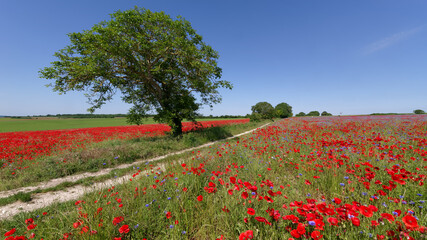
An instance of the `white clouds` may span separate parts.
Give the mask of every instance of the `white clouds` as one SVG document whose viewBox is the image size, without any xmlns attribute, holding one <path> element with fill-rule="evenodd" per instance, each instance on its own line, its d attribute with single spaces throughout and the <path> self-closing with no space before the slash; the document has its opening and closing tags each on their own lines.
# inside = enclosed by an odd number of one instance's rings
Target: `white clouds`
<svg viewBox="0 0 427 240">
<path fill-rule="evenodd" d="M 409 30 L 400 32 L 392 35 L 370 44 L 363 49 L 363 54 L 366 55 L 370 54 L 389 47 L 408 38 L 417 33 L 423 30 L 424 26 L 420 26 Z"/>
</svg>

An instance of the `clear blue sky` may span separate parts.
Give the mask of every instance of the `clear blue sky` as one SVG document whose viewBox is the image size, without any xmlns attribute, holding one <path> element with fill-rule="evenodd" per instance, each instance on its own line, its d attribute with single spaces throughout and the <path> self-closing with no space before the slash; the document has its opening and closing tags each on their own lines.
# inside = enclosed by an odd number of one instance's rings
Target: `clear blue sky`
<svg viewBox="0 0 427 240">
<path fill-rule="evenodd" d="M 0 2 L 0 115 L 26 115 L 72 113 L 85 113 L 89 106 L 82 92 L 71 92 L 65 95 L 58 95 L 45 86 L 50 81 L 38 78 L 38 71 L 55 60 L 53 53 L 69 44 L 67 33 L 76 32 L 91 28 L 95 24 L 110 18 L 109 14 L 119 10 L 126 10 L 137 6 L 156 11 L 163 11 L 173 17 L 180 15 L 187 19 L 208 44 L 220 53 L 219 63 L 223 70 L 223 79 L 233 82 L 234 90 L 221 90 L 224 102 L 214 106 L 212 112 L 207 106 L 200 112 L 206 115 L 234 115 L 250 113 L 251 106 L 261 101 L 268 101 L 274 106 L 282 101 L 292 105 L 294 113 L 325 110 L 334 114 L 367 114 L 375 112 L 411 112 L 415 109 L 427 110 L 427 1 L 420 0 L 402 1 L 389 0 L 333 1 L 271 0 L 267 1 L 229 0 L 204 1 L 198 0 L 89 0 L 60 1 L 56 0 L 9 0 Z M 126 113 L 129 107 L 118 98 L 95 113 Z"/>
</svg>

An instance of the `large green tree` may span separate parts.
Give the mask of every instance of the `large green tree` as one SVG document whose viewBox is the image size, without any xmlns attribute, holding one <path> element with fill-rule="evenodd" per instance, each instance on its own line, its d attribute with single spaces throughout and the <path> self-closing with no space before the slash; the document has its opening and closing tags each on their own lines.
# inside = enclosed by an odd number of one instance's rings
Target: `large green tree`
<svg viewBox="0 0 427 240">
<path fill-rule="evenodd" d="M 266 102 L 258 102 L 258 103 L 251 107 L 252 113 L 253 114 L 260 114 L 261 116 L 261 118 L 266 119 L 273 118 L 275 112 L 273 107 L 270 103 Z"/>
<path fill-rule="evenodd" d="M 292 117 L 293 115 L 292 111 L 292 107 L 288 104 L 283 102 L 276 105 L 275 109 L 277 116 L 281 118 L 285 118 Z"/>
<path fill-rule="evenodd" d="M 323 111 L 321 114 L 321 116 L 332 116 L 332 114 L 327 112 L 328 111 Z"/>
<path fill-rule="evenodd" d="M 181 17 L 174 19 L 163 12 L 152 12 L 145 9 L 137 8 L 126 11 L 118 11 L 112 14 L 110 20 L 94 25 L 91 29 L 80 32 L 68 34 L 71 44 L 53 54 L 58 60 L 51 63 L 51 66 L 40 70 L 40 77 L 55 80 L 50 86 L 59 93 L 65 93 L 69 91 L 85 91 L 91 106 L 88 110 L 92 112 L 110 100 L 116 92 L 120 91 L 123 101 L 132 105 L 128 115 L 129 122 L 139 124 L 148 113 L 156 113 L 154 119 L 159 122 L 164 122 L 170 125 L 175 136 L 182 134 L 182 123 L 183 119 L 195 120 L 200 105 L 205 104 L 211 106 L 222 101 L 217 88 L 233 88 L 228 81 L 220 80 L 222 69 L 217 65 L 218 53 L 205 43 L 192 27 L 190 23 Z"/>
<path fill-rule="evenodd" d="M 311 111 L 306 115 L 309 116 L 320 116 L 320 113 L 317 111 Z"/>
<path fill-rule="evenodd" d="M 424 111 L 420 109 L 417 109 L 413 111 L 415 115 L 416 114 L 425 114 L 425 112 Z"/>
</svg>

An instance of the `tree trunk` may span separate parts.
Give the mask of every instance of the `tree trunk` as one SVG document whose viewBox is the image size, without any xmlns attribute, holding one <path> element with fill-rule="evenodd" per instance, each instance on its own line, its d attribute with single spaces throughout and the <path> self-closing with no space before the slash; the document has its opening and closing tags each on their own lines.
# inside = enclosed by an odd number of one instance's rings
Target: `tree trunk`
<svg viewBox="0 0 427 240">
<path fill-rule="evenodd" d="M 175 117 L 173 118 L 172 119 L 172 123 L 171 128 L 172 134 L 174 137 L 178 137 L 178 136 L 182 135 L 182 122 L 180 118 Z"/>
</svg>

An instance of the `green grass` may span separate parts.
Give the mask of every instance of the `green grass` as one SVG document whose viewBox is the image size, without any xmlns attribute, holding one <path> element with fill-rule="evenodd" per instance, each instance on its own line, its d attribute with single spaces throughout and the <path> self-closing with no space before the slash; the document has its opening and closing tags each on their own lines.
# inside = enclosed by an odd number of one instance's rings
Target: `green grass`
<svg viewBox="0 0 427 240">
<path fill-rule="evenodd" d="M 28 119 L 20 119 L 4 118 L 0 118 L 0 132 L 30 131 L 54 130 L 61 129 L 85 128 L 100 127 L 120 126 L 131 125 L 126 122 L 126 118 L 104 118 L 82 119 L 77 119 L 73 118 L 68 119 L 50 118 Z M 147 118 L 144 122 L 144 124 L 157 124 L 152 118 Z M 226 119 L 216 118 L 214 119 L 196 119 L 199 121 L 224 120 Z"/>
<path fill-rule="evenodd" d="M 121 164 L 134 162 L 137 160 L 147 159 L 173 152 L 201 145 L 205 143 L 226 138 L 241 132 L 249 130 L 266 123 L 265 122 L 250 123 L 209 128 L 198 131 L 186 133 L 179 139 L 173 138 L 169 136 L 145 137 L 128 140 L 111 140 L 93 144 L 84 149 L 76 149 L 65 152 L 55 156 L 43 157 L 37 159 L 30 164 L 28 168 L 17 171 L 12 168 L 4 168 L 0 169 L 0 191 L 10 190 L 26 186 L 35 185 L 40 182 L 84 172 L 95 172 L 101 169 L 114 167 Z M 16 171 L 16 175 L 11 173 Z"/>
</svg>

